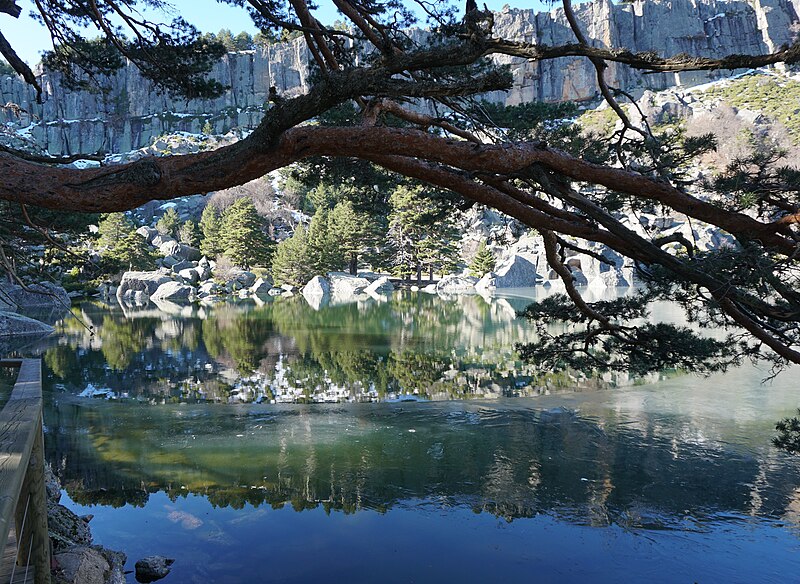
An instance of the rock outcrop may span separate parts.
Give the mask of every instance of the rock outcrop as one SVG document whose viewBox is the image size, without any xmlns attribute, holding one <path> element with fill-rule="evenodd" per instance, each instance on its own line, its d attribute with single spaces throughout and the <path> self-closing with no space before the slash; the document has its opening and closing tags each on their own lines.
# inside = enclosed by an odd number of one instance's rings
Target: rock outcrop
<svg viewBox="0 0 800 584">
<path fill-rule="evenodd" d="M 125 67 L 107 81 L 111 91 L 96 93 L 68 90 L 57 73 L 39 73 L 39 79 L 44 91 L 43 104 L 36 104 L 34 91 L 15 76 L 0 76 L 0 103 L 15 103 L 25 112 L 19 120 L 10 109 L 0 113 L 0 122 L 14 122 L 23 134 L 54 155 L 96 151 L 125 152 L 149 145 L 157 136 L 177 132 L 200 133 L 207 122 L 216 134 L 253 128 L 261 121 L 272 85 L 282 97 L 290 97 L 308 90 L 311 58 L 301 39 L 290 42 L 225 55 L 214 67 L 210 75 L 231 88 L 217 99 L 184 101 L 159 92 L 131 66 Z M 668 56 L 684 53 L 715 57 L 730 54 L 764 54 L 792 41 L 792 28 L 797 25 L 800 0 L 641 0 L 613 4 L 608 0 L 599 0 L 576 7 L 576 14 L 591 42 L 595 45 L 625 47 L 634 52 L 654 50 Z M 510 67 L 514 81 L 511 91 L 488 94 L 487 98 L 510 105 L 537 100 L 552 101 L 591 99 L 598 93 L 593 66 L 587 59 L 565 58 L 535 63 L 502 55 L 495 60 Z M 550 46 L 575 42 L 562 9 L 557 8 L 547 12 L 506 8 L 495 14 L 494 31 L 499 36 Z M 726 75 L 720 71 L 644 75 L 610 62 L 607 74 L 609 85 L 637 93 L 647 89 L 659 90 L 677 84 L 697 84 Z M 427 32 L 413 30 L 411 34 L 421 39 Z"/>
</svg>

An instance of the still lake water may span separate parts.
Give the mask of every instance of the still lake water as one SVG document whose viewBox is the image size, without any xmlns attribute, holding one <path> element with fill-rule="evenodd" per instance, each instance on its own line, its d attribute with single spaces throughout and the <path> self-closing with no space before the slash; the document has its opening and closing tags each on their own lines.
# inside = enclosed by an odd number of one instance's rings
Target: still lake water
<svg viewBox="0 0 800 584">
<path fill-rule="evenodd" d="M 73 310 L 97 329 L 93 337 L 74 319 L 64 319 L 57 336 L 34 350 L 44 357 L 48 406 L 45 414 L 47 454 L 65 485 L 65 503 L 80 514 L 91 513 L 95 542 L 127 552 L 130 566 L 144 555 L 161 554 L 178 559 L 165 582 L 790 582 L 800 573 L 800 461 L 771 447 L 775 420 L 792 414 L 800 403 L 797 370 L 786 372 L 770 384 L 760 385 L 764 372 L 748 367 L 706 379 L 679 374 L 644 385 L 621 386 L 626 379 L 606 379 L 611 388 L 592 392 L 593 382 L 570 376 L 537 376 L 515 357 L 512 344 L 533 334 L 529 326 L 513 316 L 527 301 L 519 298 L 488 303 L 478 296 L 446 301 L 422 294 L 402 293 L 383 303 L 376 300 L 313 311 L 302 298 L 279 299 L 264 305 L 223 305 L 201 311 L 168 306 L 131 313 L 87 303 Z M 115 401 L 77 397 L 92 391 L 112 391 L 127 398 Z M 267 403 L 272 400 L 309 402 L 342 399 L 380 403 Z"/>
</svg>

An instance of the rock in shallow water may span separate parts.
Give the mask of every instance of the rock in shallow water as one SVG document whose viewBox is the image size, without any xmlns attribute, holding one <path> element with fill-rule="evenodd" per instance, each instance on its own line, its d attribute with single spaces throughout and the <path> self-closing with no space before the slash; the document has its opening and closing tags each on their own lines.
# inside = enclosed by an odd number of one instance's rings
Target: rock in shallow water
<svg viewBox="0 0 800 584">
<path fill-rule="evenodd" d="M 148 583 L 161 579 L 168 575 L 171 569 L 171 565 L 174 563 L 174 559 L 154 555 L 143 558 L 137 561 L 135 565 L 135 574 L 137 582 Z"/>
</svg>

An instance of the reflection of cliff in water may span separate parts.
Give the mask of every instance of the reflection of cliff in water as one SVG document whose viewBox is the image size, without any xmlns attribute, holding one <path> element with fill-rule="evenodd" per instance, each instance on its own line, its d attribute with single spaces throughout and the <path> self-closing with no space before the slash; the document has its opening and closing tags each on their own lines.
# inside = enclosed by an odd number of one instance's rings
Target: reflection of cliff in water
<svg viewBox="0 0 800 584">
<path fill-rule="evenodd" d="M 240 508 L 247 504 L 291 505 L 295 510 L 318 507 L 354 512 L 362 508 L 384 510 L 404 505 L 463 506 L 512 519 L 549 512 L 579 523 L 605 525 L 612 522 L 632 527 L 668 528 L 675 522 L 714 521 L 717 513 L 796 518 L 800 468 L 787 456 L 771 450 L 764 454 L 730 450 L 724 439 L 726 430 L 701 417 L 647 416 L 629 421 L 609 409 L 602 419 L 584 417 L 567 410 L 536 411 L 506 400 L 490 407 L 464 403 L 409 405 L 364 405 L 213 408 L 198 406 L 153 407 L 133 405 L 77 402 L 73 398 L 46 413 L 48 454 L 75 501 L 85 504 L 142 505 L 150 493 L 164 491 L 171 497 L 200 494 L 216 505 Z M 682 442 L 681 436 L 707 435 L 707 442 Z"/>
<path fill-rule="evenodd" d="M 302 298 L 276 299 L 260 306 L 252 304 L 222 304 L 212 308 L 188 306 L 173 314 L 153 309 L 133 311 L 86 302 L 73 309 L 83 322 L 93 326 L 94 336 L 74 317 L 58 322 L 60 335 L 40 345 L 51 381 L 72 394 L 82 392 L 90 383 L 132 398 L 161 401 L 251 401 L 257 398 L 289 402 L 372 400 L 391 394 L 415 393 L 434 399 L 536 395 L 560 386 L 572 388 L 579 384 L 592 385 L 591 380 L 567 374 L 537 375 L 529 364 L 520 362 L 514 350 L 514 343 L 531 339 L 533 331 L 528 322 L 516 317 L 515 308 L 504 299 L 489 302 L 478 296 L 457 297 L 449 300 L 423 294 L 396 293 L 388 302 L 364 301 L 314 310 Z"/>
</svg>

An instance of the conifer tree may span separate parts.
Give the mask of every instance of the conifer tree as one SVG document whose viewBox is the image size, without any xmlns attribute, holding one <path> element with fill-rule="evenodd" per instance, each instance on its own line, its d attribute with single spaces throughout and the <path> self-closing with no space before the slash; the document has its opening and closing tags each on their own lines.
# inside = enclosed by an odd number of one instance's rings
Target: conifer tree
<svg viewBox="0 0 800 584">
<path fill-rule="evenodd" d="M 493 253 L 487 246 L 486 240 L 483 240 L 479 246 L 477 251 L 469 267 L 470 274 L 474 276 L 480 278 L 487 273 L 493 271 L 495 266 L 495 259 Z"/>
<path fill-rule="evenodd" d="M 98 226 L 98 231 L 99 237 L 97 242 L 98 248 L 112 248 L 133 229 L 133 224 L 124 213 L 109 213 L 103 217 Z"/>
<path fill-rule="evenodd" d="M 207 205 L 203 211 L 199 225 L 202 237 L 200 245 L 201 253 L 210 258 L 214 259 L 221 255 L 224 251 L 221 238 L 221 220 L 218 210 L 212 205 Z"/>
<path fill-rule="evenodd" d="M 372 227 L 373 220 L 367 213 L 357 213 L 349 199 L 338 203 L 330 213 L 329 222 L 329 231 L 335 246 L 337 246 L 339 255 L 348 269 L 349 273 L 353 275 L 357 274 L 358 262 L 360 257 L 369 251 L 375 244 L 375 231 Z"/>
<path fill-rule="evenodd" d="M 308 233 L 305 227 L 300 223 L 291 237 L 278 244 L 272 262 L 272 271 L 273 279 L 276 285 L 287 284 L 297 286 L 302 286 L 315 275 L 309 265 Z"/>
<path fill-rule="evenodd" d="M 344 267 L 344 256 L 335 233 L 330 228 L 330 214 L 326 208 L 320 208 L 315 212 L 307 231 L 307 250 L 304 261 L 308 269 L 315 275 L 340 270 Z"/>
<path fill-rule="evenodd" d="M 393 272 L 400 277 L 408 278 L 415 273 L 417 281 L 421 280 L 423 268 L 427 266 L 431 270 L 447 271 L 455 267 L 457 260 L 456 240 L 458 236 L 447 220 L 447 209 L 425 194 L 421 187 L 399 186 L 390 197 L 391 212 L 389 216 L 389 240 L 394 250 Z"/>
<path fill-rule="evenodd" d="M 192 220 L 188 220 L 180 226 L 178 233 L 179 241 L 184 244 L 196 247 L 200 240 L 200 234 L 197 226 Z"/>
<path fill-rule="evenodd" d="M 105 269 L 110 271 L 137 269 L 142 270 L 154 268 L 156 256 L 151 250 L 145 239 L 136 233 L 134 224 L 122 213 L 110 213 L 102 220 L 98 227 L 99 238 L 98 245 L 101 251 L 101 258 L 106 261 Z"/>
<path fill-rule="evenodd" d="M 239 266 L 246 268 L 257 265 L 267 266 L 270 262 L 273 249 L 272 243 L 264 232 L 265 222 L 258 214 L 252 200 L 248 197 L 242 197 L 226 210 L 222 218 L 222 225 L 221 229 L 224 254 Z"/>
<path fill-rule="evenodd" d="M 158 230 L 159 234 L 172 237 L 176 237 L 181 223 L 178 214 L 174 207 L 169 207 L 158 221 L 156 224 L 156 229 Z"/>
</svg>

